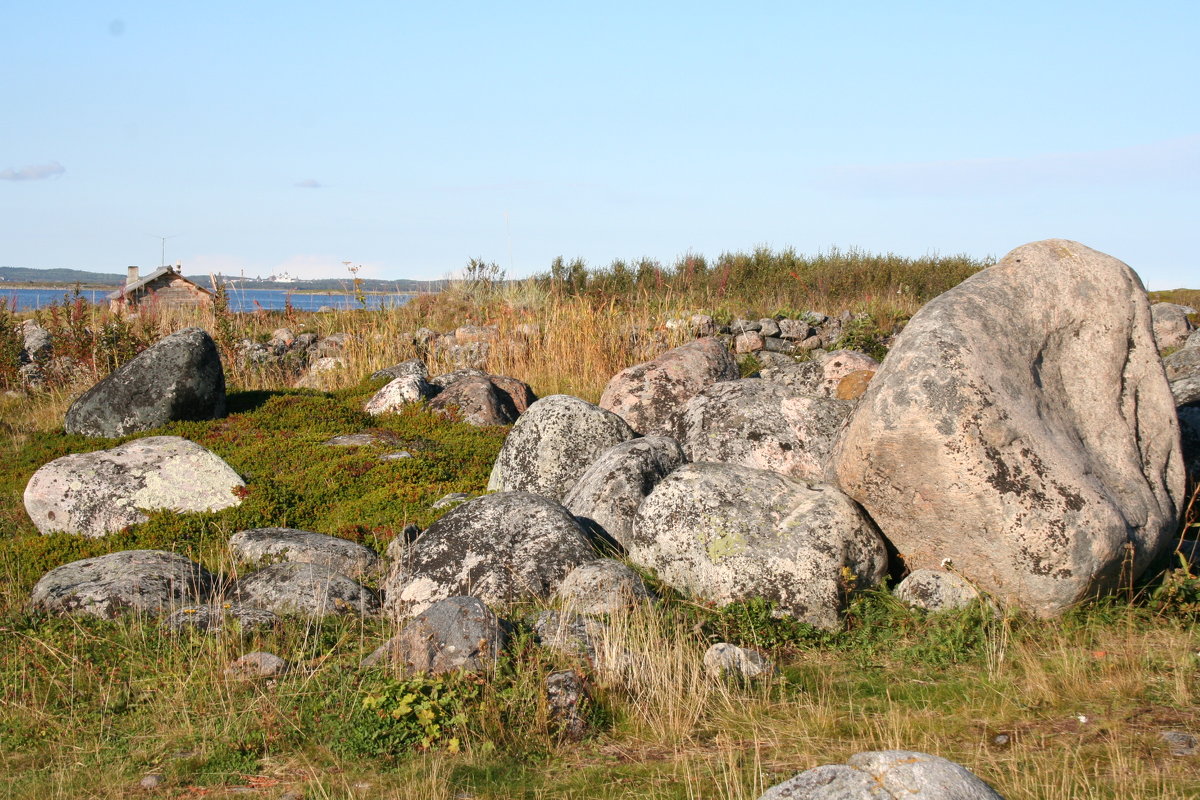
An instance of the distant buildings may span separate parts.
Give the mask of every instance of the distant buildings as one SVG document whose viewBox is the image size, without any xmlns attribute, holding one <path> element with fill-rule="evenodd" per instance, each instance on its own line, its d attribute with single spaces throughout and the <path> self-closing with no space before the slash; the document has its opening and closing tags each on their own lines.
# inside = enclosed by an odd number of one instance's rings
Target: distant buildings
<svg viewBox="0 0 1200 800">
<path fill-rule="evenodd" d="M 111 312 L 136 311 L 142 304 L 151 302 L 160 307 L 200 306 L 211 304 L 214 296 L 212 292 L 202 287 L 180 274 L 180 264 L 159 268 L 145 277 L 139 277 L 139 267 L 129 266 L 125 286 L 107 295 Z"/>
</svg>

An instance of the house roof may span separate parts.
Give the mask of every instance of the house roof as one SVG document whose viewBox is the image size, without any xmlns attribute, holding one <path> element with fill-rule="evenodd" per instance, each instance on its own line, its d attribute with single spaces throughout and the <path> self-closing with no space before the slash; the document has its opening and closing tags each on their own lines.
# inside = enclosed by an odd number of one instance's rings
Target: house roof
<svg viewBox="0 0 1200 800">
<path fill-rule="evenodd" d="M 136 281 L 110 293 L 105 297 L 110 300 L 116 300 L 131 292 L 144 287 L 163 275 L 172 274 L 204 292 L 211 294 L 208 290 L 185 277 L 181 274 L 175 272 L 171 266 L 160 267 L 160 268 Z"/>
</svg>

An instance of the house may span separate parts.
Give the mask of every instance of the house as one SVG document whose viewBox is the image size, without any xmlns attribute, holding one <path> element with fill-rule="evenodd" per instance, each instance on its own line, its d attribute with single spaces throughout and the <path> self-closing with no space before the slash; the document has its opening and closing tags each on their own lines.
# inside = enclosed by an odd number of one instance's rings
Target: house
<svg viewBox="0 0 1200 800">
<path fill-rule="evenodd" d="M 180 274 L 181 265 L 160 267 L 145 277 L 139 277 L 139 267 L 129 266 L 125 287 L 106 295 L 112 312 L 135 311 L 142 303 L 152 303 L 160 307 L 196 307 L 212 304 L 214 294 Z"/>
</svg>

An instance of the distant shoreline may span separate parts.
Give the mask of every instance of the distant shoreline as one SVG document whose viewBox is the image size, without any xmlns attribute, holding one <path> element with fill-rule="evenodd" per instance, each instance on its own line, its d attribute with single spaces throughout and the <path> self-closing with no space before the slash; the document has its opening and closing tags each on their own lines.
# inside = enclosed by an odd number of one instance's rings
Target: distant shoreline
<svg viewBox="0 0 1200 800">
<path fill-rule="evenodd" d="M 8 282 L 0 281 L 0 297 L 9 289 L 72 292 L 76 287 L 85 291 L 114 291 L 121 287 L 110 284 Z M 266 288 L 235 286 L 226 286 L 227 293 L 242 291 L 264 291 L 297 294 L 320 295 L 342 295 L 353 297 L 356 293 L 352 291 L 334 291 L 319 289 L 289 289 L 272 287 Z M 367 295 L 407 295 L 436 294 L 438 291 L 406 290 L 364 290 L 360 293 Z"/>
</svg>

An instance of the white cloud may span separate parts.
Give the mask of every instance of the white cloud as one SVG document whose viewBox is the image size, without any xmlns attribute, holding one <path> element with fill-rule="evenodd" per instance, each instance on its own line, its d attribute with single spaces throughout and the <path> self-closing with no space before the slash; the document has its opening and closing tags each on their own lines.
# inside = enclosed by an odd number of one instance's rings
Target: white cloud
<svg viewBox="0 0 1200 800">
<path fill-rule="evenodd" d="M 942 195 L 1015 192 L 1043 189 L 1089 189 L 1126 187 L 1193 188 L 1200 182 L 1200 135 L 1111 150 L 1048 154 L 1017 158 L 992 158 L 934 162 L 839 166 L 822 170 L 818 175 L 823 188 L 861 193 Z"/>
<path fill-rule="evenodd" d="M 56 177 L 62 174 L 67 170 L 56 160 L 45 164 L 31 165 L 18 169 L 8 168 L 0 172 L 0 180 L 19 181 L 39 180 Z"/>
<path fill-rule="evenodd" d="M 314 189 L 324 188 L 322 184 L 318 181 L 310 178 L 294 183 L 295 187 L 301 188 Z"/>
</svg>

